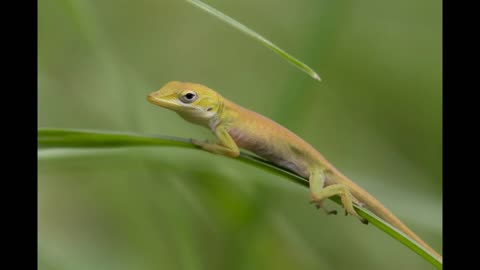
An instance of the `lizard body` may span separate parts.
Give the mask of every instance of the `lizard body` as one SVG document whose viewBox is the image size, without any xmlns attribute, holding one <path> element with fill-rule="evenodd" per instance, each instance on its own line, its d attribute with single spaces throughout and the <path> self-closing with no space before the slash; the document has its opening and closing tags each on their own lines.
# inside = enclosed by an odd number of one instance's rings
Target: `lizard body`
<svg viewBox="0 0 480 270">
<path fill-rule="evenodd" d="M 281 125 L 257 113 L 242 107 L 224 98 L 212 89 L 199 84 L 172 81 L 168 83 L 159 90 L 150 94 L 147 99 L 154 104 L 174 111 L 187 121 L 209 128 L 220 142 L 214 143 L 192 140 L 194 144 L 210 152 L 231 157 L 237 157 L 240 153 L 239 148 L 246 149 L 279 166 L 288 169 L 309 180 L 310 191 L 312 200 L 318 208 L 323 208 L 327 213 L 332 214 L 337 212 L 328 210 L 322 205 L 325 199 L 335 195 L 340 197 L 346 212 L 358 218 L 364 223 L 369 223 L 357 214 L 353 207 L 353 203 L 364 206 L 381 218 L 407 235 L 442 260 L 441 256 L 414 233 L 375 198 L 341 173 L 331 164 L 313 147 L 298 136 Z"/>
</svg>

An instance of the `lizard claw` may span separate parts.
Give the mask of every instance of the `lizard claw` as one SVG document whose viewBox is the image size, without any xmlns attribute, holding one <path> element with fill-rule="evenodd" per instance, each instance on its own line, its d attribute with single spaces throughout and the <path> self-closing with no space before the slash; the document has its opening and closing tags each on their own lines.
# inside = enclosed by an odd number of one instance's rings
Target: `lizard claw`
<svg viewBox="0 0 480 270">
<path fill-rule="evenodd" d="M 325 207 L 323 206 L 323 202 L 321 201 L 312 200 L 311 202 L 310 200 L 310 204 L 315 204 L 315 207 L 318 209 L 322 208 L 326 213 L 328 215 L 336 215 L 337 213 L 337 211 L 335 210 L 329 210 Z"/>
<path fill-rule="evenodd" d="M 358 214 L 352 214 L 355 216 L 359 219 L 361 223 L 368 225 L 369 224 L 368 220 L 364 218 L 359 216 Z M 345 215 L 346 217 L 349 213 L 346 209 L 345 211 Z"/>
<path fill-rule="evenodd" d="M 325 210 L 327 213 L 327 215 L 337 215 L 337 210 L 326 210 L 325 208 Z"/>
<path fill-rule="evenodd" d="M 351 213 L 350 213 L 346 210 L 345 211 L 345 216 L 349 215 L 347 214 L 352 214 L 352 215 L 357 217 L 359 219 L 361 223 L 368 225 L 369 224 L 368 220 L 362 217 L 360 217 L 356 212 L 355 214 Z"/>
</svg>

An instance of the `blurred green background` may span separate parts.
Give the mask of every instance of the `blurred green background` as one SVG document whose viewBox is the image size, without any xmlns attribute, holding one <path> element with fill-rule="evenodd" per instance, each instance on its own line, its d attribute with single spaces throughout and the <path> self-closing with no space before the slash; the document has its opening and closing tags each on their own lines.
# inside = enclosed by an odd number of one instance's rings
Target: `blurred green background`
<svg viewBox="0 0 480 270">
<path fill-rule="evenodd" d="M 206 2 L 252 28 L 317 71 L 324 81 L 318 83 L 252 39 L 184 1 L 164 0 L 129 1 L 125 0 L 41 0 L 38 12 L 38 127 L 97 129 L 168 135 L 192 138 L 212 138 L 208 130 L 187 123 L 175 114 L 148 103 L 145 96 L 171 80 L 198 82 L 218 90 L 223 96 L 273 119 L 300 135 L 324 154 L 335 166 L 378 198 L 435 249 L 442 249 L 442 117 L 441 1 L 392 1 L 264 0 L 225 1 L 211 0 Z M 308 190 L 285 179 L 233 160 L 199 151 L 173 148 L 139 148 L 116 150 L 39 150 L 38 201 L 38 269 L 429 269 L 433 266 L 373 226 L 364 226 L 353 217 L 327 216 L 310 205 Z M 328 206 L 339 209 L 335 204 L 328 202 Z"/>
</svg>

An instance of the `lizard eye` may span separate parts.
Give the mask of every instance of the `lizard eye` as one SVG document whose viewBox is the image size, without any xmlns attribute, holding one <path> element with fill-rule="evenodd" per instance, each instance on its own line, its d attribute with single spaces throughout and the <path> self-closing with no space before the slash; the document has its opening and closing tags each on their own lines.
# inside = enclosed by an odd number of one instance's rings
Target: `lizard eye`
<svg viewBox="0 0 480 270">
<path fill-rule="evenodd" d="M 197 95 L 194 91 L 190 91 L 190 90 L 185 92 L 180 96 L 180 100 L 184 103 L 191 103 L 196 100 L 198 96 Z"/>
</svg>

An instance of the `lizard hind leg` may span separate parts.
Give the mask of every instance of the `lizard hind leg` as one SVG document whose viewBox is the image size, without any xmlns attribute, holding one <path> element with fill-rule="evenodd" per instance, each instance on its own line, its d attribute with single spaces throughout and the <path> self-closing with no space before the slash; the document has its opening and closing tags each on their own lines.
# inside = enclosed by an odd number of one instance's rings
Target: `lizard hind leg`
<svg viewBox="0 0 480 270">
<path fill-rule="evenodd" d="M 348 187 L 342 184 L 336 184 L 330 185 L 325 187 L 326 175 L 322 170 L 317 170 L 312 172 L 309 179 L 310 193 L 311 191 L 312 201 L 316 203 L 317 208 L 324 208 L 327 212 L 330 212 L 323 207 L 323 201 L 328 198 L 336 195 L 341 198 L 342 204 L 345 209 L 345 212 L 357 217 L 363 224 L 368 224 L 367 220 L 359 216 L 353 207 L 353 202 L 355 199 L 352 195 L 348 189 Z"/>
</svg>

